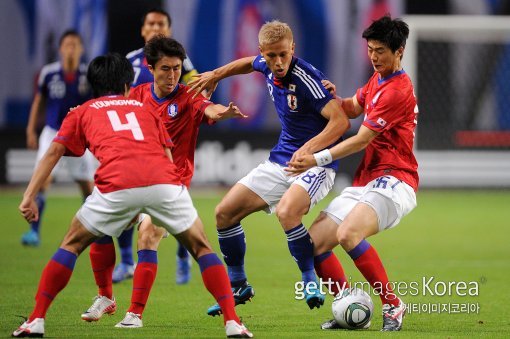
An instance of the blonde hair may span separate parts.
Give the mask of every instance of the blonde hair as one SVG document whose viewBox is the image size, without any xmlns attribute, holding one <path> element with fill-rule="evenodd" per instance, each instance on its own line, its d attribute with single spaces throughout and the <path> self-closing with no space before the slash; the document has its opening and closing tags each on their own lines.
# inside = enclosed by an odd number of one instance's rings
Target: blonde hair
<svg viewBox="0 0 510 339">
<path fill-rule="evenodd" d="M 293 34 L 291 29 L 288 24 L 281 22 L 278 20 L 274 20 L 270 22 L 267 22 L 260 28 L 258 36 L 259 41 L 259 45 L 262 46 L 275 43 L 280 41 L 286 38 L 293 42 Z"/>
</svg>

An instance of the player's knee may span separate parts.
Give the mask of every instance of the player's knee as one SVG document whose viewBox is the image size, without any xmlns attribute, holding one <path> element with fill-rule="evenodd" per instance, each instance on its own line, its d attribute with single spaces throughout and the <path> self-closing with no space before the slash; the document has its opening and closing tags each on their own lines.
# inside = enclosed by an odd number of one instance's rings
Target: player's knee
<svg viewBox="0 0 510 339">
<path fill-rule="evenodd" d="M 232 215 L 228 209 L 226 208 L 224 204 L 220 203 L 220 204 L 216 206 L 215 211 L 216 224 L 218 229 L 225 228 L 231 226 L 234 222 L 232 216 Z"/>
<path fill-rule="evenodd" d="M 348 251 L 355 247 L 362 239 L 359 239 L 359 235 L 358 232 L 356 232 L 354 228 L 352 228 L 347 225 L 342 225 L 342 227 L 339 227 L 336 234 L 338 243 L 346 250 Z"/>
<path fill-rule="evenodd" d="M 284 204 L 279 204 L 276 209 L 275 213 L 282 226 L 287 227 L 293 227 L 298 225 L 301 221 L 303 214 L 291 206 Z"/>
<path fill-rule="evenodd" d="M 138 243 L 138 249 L 146 249 L 157 250 L 159 243 L 163 236 L 165 232 L 165 230 L 152 224 L 144 225 L 142 224 L 139 229 L 138 238 L 137 245 Z"/>
</svg>

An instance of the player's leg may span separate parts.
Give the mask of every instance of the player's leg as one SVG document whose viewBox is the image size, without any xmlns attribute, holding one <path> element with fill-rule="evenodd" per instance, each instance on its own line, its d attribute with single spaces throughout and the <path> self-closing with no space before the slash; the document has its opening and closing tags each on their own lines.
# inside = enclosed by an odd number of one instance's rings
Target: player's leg
<svg viewBox="0 0 510 339">
<path fill-rule="evenodd" d="M 176 284 L 187 284 L 191 278 L 191 272 L 192 258 L 187 250 L 184 245 L 183 245 L 177 240 L 176 264 Z"/>
<path fill-rule="evenodd" d="M 134 273 L 135 268 L 133 256 L 133 251 L 132 247 L 134 231 L 134 228 L 129 228 L 124 230 L 121 235 L 117 238 L 119 249 L 121 257 L 121 261 L 115 268 L 113 272 L 113 282 L 118 283 L 126 279 L 132 278 Z"/>
<path fill-rule="evenodd" d="M 130 328 L 143 327 L 142 317 L 148 298 L 157 274 L 158 259 L 157 254 L 157 249 L 162 238 L 167 234 L 166 230 L 153 224 L 150 216 L 142 213 L 138 218 L 139 225 L 138 228 L 138 238 L 137 242 L 138 250 L 138 260 L 133 278 L 133 286 L 130 306 L 127 311 L 125 318 L 115 326 L 117 327 Z"/>
<path fill-rule="evenodd" d="M 393 177 L 388 176 L 379 178 L 367 184 L 359 201 L 347 215 L 337 230 L 337 239 L 340 244 L 353 260 L 356 266 L 379 296 L 383 305 L 383 331 L 399 331 L 402 325 L 402 319 L 405 312 L 405 304 L 397 297 L 392 289 L 384 266 L 377 252 L 365 239 L 381 231 L 395 226 L 405 214 L 409 213 L 416 205 L 414 193 L 410 187 Z"/>
<path fill-rule="evenodd" d="M 242 219 L 253 212 L 261 210 L 267 207 L 267 203 L 258 195 L 243 184 L 237 183 L 230 190 L 215 209 L 218 237 L 220 247 L 223 257 L 228 269 L 228 274 L 233 288 L 237 289 L 246 287 L 245 295 L 247 299 L 252 297 L 252 290 L 247 283 L 247 278 L 244 267 L 244 259 L 246 252 L 246 243 L 245 234 L 241 224 Z M 239 303 L 243 303 L 247 300 L 240 300 Z"/>
<path fill-rule="evenodd" d="M 337 222 L 325 212 L 321 212 L 315 220 L 309 230 L 309 234 L 312 239 L 314 247 L 314 267 L 317 274 L 321 280 L 328 288 L 331 294 L 336 295 L 342 290 L 350 286 L 346 277 L 342 266 L 336 255 L 332 251 L 338 244 L 336 238 L 336 234 L 338 226 Z"/>
<path fill-rule="evenodd" d="M 112 237 L 108 236 L 105 236 L 98 239 L 91 244 L 89 254 L 90 259 L 95 281 L 98 288 L 98 294 L 94 298 L 93 304 L 81 316 L 82 320 L 89 321 L 98 321 L 104 313 L 112 315 L 116 312 L 116 304 L 114 296 L 113 298 L 112 278 L 112 274 L 115 264 L 116 255 Z"/>
<path fill-rule="evenodd" d="M 314 269 L 314 250 L 312 241 L 308 232 L 302 222 L 303 216 L 319 201 L 329 192 L 333 184 L 335 175 L 333 170 L 320 167 L 314 167 L 296 178 L 282 197 L 276 208 L 276 214 L 286 234 L 290 253 L 297 263 L 302 275 L 302 280 L 306 289 L 306 302 L 311 309 L 320 307 L 323 303 L 325 297 L 320 292 L 316 275 Z"/>
<path fill-rule="evenodd" d="M 251 337 L 253 336 L 241 322 L 235 311 L 235 303 L 227 273 L 221 261 L 213 251 L 206 237 L 201 220 L 197 217 L 190 229 L 176 235 L 176 238 L 188 248 L 191 254 L 197 261 L 200 268 L 204 284 L 208 291 L 213 295 L 220 307 L 223 315 L 227 337 Z"/>
<path fill-rule="evenodd" d="M 60 246 L 46 266 L 43 271 L 40 279 L 35 299 L 36 301 L 35 307 L 25 323 L 24 323 L 11 335 L 15 337 L 22 337 L 30 335 L 44 334 L 44 320 L 46 313 L 52 302 L 59 292 L 66 286 L 69 281 L 73 271 L 77 257 L 82 253 L 82 251 L 98 237 L 92 233 L 75 217 L 72 221 L 71 225 Z"/>
</svg>

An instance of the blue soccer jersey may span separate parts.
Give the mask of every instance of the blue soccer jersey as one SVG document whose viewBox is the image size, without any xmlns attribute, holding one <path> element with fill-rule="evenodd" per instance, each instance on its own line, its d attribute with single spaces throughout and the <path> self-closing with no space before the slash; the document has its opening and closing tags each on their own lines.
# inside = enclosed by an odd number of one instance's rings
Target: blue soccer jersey
<svg viewBox="0 0 510 339">
<path fill-rule="evenodd" d="M 76 72 L 72 73 L 64 73 L 62 66 L 60 62 L 56 62 L 44 66 L 40 73 L 38 83 L 38 91 L 46 100 L 46 125 L 56 130 L 60 129 L 61 124 L 68 112 L 70 108 L 80 105 L 91 98 L 90 88 L 86 77 L 87 67 L 85 64 L 81 64 Z"/>
<path fill-rule="evenodd" d="M 153 76 L 149 70 L 147 62 L 142 48 L 131 52 L 126 55 L 126 57 L 132 65 L 135 73 L 134 80 L 132 86 L 133 88 L 141 84 L 148 83 L 152 83 L 154 80 Z M 186 84 L 190 80 L 191 76 L 197 73 L 190 59 L 186 56 L 183 62 L 182 71 L 180 82 Z"/>
<path fill-rule="evenodd" d="M 275 84 L 274 77 L 271 71 L 267 66 L 264 58 L 260 55 L 253 60 L 253 69 L 264 74 L 271 99 L 273 100 L 282 128 L 278 142 L 270 152 L 269 160 L 279 164 L 285 166 L 295 152 L 308 141 L 320 133 L 329 121 L 321 115 L 322 108 L 334 97 L 322 85 L 320 81 L 327 78 L 321 72 L 302 59 L 294 57 L 292 61 L 286 76 Z M 338 160 L 324 167 L 338 169 Z"/>
</svg>

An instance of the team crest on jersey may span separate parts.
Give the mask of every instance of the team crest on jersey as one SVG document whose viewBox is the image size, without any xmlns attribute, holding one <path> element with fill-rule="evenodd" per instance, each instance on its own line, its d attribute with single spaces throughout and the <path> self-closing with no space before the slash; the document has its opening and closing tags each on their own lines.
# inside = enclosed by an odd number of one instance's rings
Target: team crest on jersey
<svg viewBox="0 0 510 339">
<path fill-rule="evenodd" d="M 174 118 L 178 113 L 178 108 L 177 104 L 173 103 L 174 104 L 169 105 L 167 111 L 168 115 L 172 118 Z"/>
<path fill-rule="evenodd" d="M 288 94 L 287 96 L 287 100 L 289 108 L 292 110 L 296 110 L 298 106 L 297 99 L 297 97 L 296 96 L 292 94 Z"/>
<path fill-rule="evenodd" d="M 294 84 L 289 84 L 289 91 L 295 92 L 296 90 L 296 85 Z"/>
</svg>

